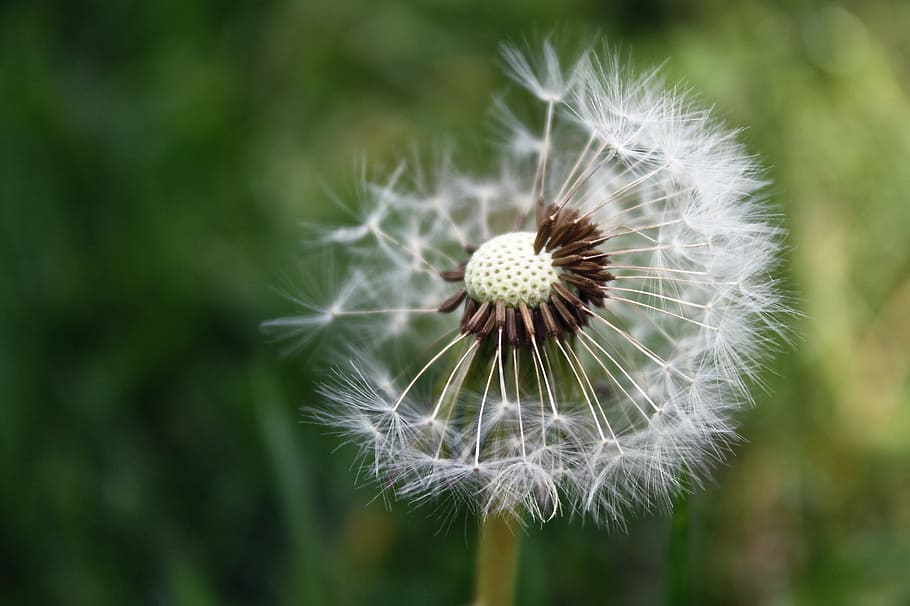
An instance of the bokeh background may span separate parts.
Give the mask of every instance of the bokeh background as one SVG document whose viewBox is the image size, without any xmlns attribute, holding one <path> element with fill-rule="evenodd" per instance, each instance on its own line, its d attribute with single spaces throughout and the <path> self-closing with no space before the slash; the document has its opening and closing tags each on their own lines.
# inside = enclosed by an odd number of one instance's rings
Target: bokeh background
<svg viewBox="0 0 910 606">
<path fill-rule="evenodd" d="M 258 330 L 259 322 L 294 310 L 278 291 L 308 279 L 299 261 L 300 222 L 338 219 L 323 187 L 351 196 L 360 153 L 374 166 L 392 166 L 416 144 L 425 151 L 447 138 L 483 166 L 491 94 L 511 90 L 497 59 L 497 44 L 557 30 L 571 37 L 602 32 L 646 67 L 668 58 L 667 77 L 687 81 L 733 125 L 749 125 L 742 138 L 769 165 L 772 195 L 792 233 L 784 274 L 804 316 L 793 321 L 797 342 L 774 360 L 757 407 L 742 414 L 744 443 L 710 485 L 688 500 L 687 590 L 697 604 L 909 604 L 910 600 L 910 4 L 904 2 L 779 2 L 542 0 L 374 2 L 368 0 L 232 2 L 198 0 L 5 2 L 0 11 L 0 428 L 0 604 L 33 605 L 467 604 L 471 598 L 475 521 L 458 516 L 445 526 L 433 512 L 375 500 L 373 488 L 356 488 L 349 466 L 354 453 L 300 418 L 325 357 L 317 346 L 286 356 Z M 561 520 L 523 536 L 518 598 L 521 604 L 658 604 L 671 594 L 671 519 L 647 514 L 619 534 Z"/>
</svg>

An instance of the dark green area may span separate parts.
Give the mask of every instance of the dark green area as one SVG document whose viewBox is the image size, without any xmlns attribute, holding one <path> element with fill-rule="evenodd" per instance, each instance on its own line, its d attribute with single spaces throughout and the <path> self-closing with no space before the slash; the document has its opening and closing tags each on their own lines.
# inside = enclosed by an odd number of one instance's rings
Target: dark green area
<svg viewBox="0 0 910 606">
<path fill-rule="evenodd" d="M 475 523 L 457 516 L 445 529 L 435 512 L 373 501 L 373 488 L 355 489 L 349 449 L 332 454 L 339 440 L 301 421 L 300 406 L 313 400 L 313 380 L 330 363 L 317 346 L 286 358 L 259 333 L 258 322 L 291 311 L 277 290 L 307 280 L 306 269 L 295 266 L 300 221 L 330 220 L 334 212 L 322 184 L 344 195 L 355 187 L 354 160 L 362 151 L 377 165 L 392 166 L 416 143 L 428 151 L 445 136 L 457 140 L 469 164 L 483 165 L 489 97 L 510 87 L 498 67 L 497 44 L 556 30 L 575 37 L 602 31 L 645 66 L 670 58 L 667 75 L 690 83 L 732 123 L 750 126 L 742 137 L 770 166 L 771 193 L 792 231 L 786 274 L 806 318 L 795 322 L 798 344 L 775 360 L 757 409 L 743 413 L 745 446 L 688 504 L 684 533 L 665 516 L 644 514 L 620 535 L 563 519 L 523 537 L 518 597 L 520 604 L 661 603 L 678 583 L 701 603 L 910 604 L 910 243 L 910 5 L 899 1 L 825 5 L 814 2 L 720 3 L 546 1 L 292 2 L 159 1 L 153 2 L 6 2 L 0 9 L 0 264 L 6 282 L 0 300 L 0 604 L 157 604 L 467 604 L 471 597 Z M 688 580 L 669 569 L 687 552 Z"/>
</svg>

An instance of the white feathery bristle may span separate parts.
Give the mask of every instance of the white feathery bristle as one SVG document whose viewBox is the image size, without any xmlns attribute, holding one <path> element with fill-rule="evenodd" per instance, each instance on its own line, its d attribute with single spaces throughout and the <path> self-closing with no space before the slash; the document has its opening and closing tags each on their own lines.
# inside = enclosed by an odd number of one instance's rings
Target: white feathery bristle
<svg viewBox="0 0 910 606">
<path fill-rule="evenodd" d="M 319 344 L 351 355 L 321 391 L 324 402 L 314 414 L 359 447 L 366 473 L 382 487 L 418 504 L 443 499 L 468 505 L 480 513 L 545 521 L 562 514 L 587 516 L 606 525 L 621 525 L 629 508 L 665 508 L 679 491 L 697 486 L 736 441 L 734 414 L 751 402 L 749 391 L 775 338 L 787 335 L 783 321 L 789 311 L 775 275 L 783 234 L 771 219 L 761 193 L 766 181 L 754 157 L 686 90 L 666 87 L 658 69 L 636 75 L 608 51 L 590 51 L 566 64 L 547 40 L 536 60 L 512 46 L 503 48 L 508 74 L 542 103 L 541 124 L 527 127 L 499 100 L 494 107 L 504 138 L 499 160 L 487 175 L 459 174 L 447 153 L 429 174 L 418 167 L 412 180 L 403 164 L 383 179 L 363 182 L 360 204 L 347 212 L 351 222 L 337 227 L 310 226 L 311 240 L 345 260 L 344 276 L 319 277 L 338 270 L 331 264 L 313 263 L 307 270 L 313 285 L 333 285 L 334 291 L 296 297 L 303 314 L 267 323 L 300 338 L 320 330 L 332 336 Z M 578 250 L 558 249 L 558 217 L 568 217 L 594 235 L 564 235 Z M 455 310 L 465 308 L 460 325 Z"/>
</svg>

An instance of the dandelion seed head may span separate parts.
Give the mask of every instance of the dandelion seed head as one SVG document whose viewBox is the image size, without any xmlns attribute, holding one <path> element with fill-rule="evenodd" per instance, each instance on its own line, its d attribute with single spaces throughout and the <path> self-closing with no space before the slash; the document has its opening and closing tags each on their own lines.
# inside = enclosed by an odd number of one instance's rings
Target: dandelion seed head
<svg viewBox="0 0 910 606">
<path fill-rule="evenodd" d="M 336 250 L 353 268 L 343 279 L 323 280 L 335 289 L 299 301 L 303 314 L 269 323 L 294 335 L 324 330 L 350 359 L 320 391 L 324 401 L 313 414 L 358 447 L 364 475 L 394 495 L 420 505 L 443 501 L 466 505 L 481 514 L 547 521 L 558 515 L 584 515 L 599 523 L 621 526 L 627 510 L 665 508 L 679 491 L 696 487 L 736 440 L 735 414 L 751 402 L 749 391 L 774 340 L 786 332 L 787 305 L 775 273 L 783 233 L 770 217 L 761 191 L 766 182 L 755 159 L 686 89 L 665 86 L 658 69 L 636 74 L 608 51 L 592 49 L 565 63 L 549 40 L 534 57 L 510 46 L 503 50 L 508 72 L 541 106 L 539 125 L 519 121 L 501 99 L 494 105 L 505 138 L 495 165 L 484 175 L 461 174 L 447 152 L 430 172 L 417 165 L 412 180 L 402 164 L 389 175 L 364 179 L 359 206 L 348 210 L 351 224 L 315 229 L 317 241 Z"/>
</svg>

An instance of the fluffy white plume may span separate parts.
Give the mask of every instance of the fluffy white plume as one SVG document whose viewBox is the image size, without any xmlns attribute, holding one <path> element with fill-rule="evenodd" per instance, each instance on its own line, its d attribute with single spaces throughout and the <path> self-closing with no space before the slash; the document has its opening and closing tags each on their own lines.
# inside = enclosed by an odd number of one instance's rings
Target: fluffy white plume
<svg viewBox="0 0 910 606">
<path fill-rule="evenodd" d="M 665 87 L 657 70 L 636 76 L 608 52 L 587 52 L 567 66 L 548 42 L 534 60 L 511 46 L 504 51 L 510 74 L 542 104 L 538 127 L 524 125 L 500 102 L 496 109 L 506 136 L 497 167 L 482 177 L 459 174 L 445 157 L 430 177 L 420 173 L 410 180 L 402 167 L 380 181 L 366 181 L 349 225 L 313 228 L 311 237 L 346 261 L 348 275 L 330 277 L 336 288 L 321 300 L 299 300 L 304 315 L 272 321 L 271 326 L 296 332 L 326 330 L 352 357 L 323 388 L 318 418 L 338 428 L 362 450 L 365 471 L 385 489 L 418 503 L 441 498 L 468 504 L 482 513 L 548 519 L 560 513 L 585 515 L 605 524 L 620 524 L 628 508 L 663 506 L 723 458 L 735 436 L 732 412 L 750 402 L 747 389 L 787 311 L 775 274 L 781 234 L 770 220 L 759 193 L 765 182 L 759 169 L 734 136 L 682 91 Z M 578 261 L 610 276 L 555 300 L 553 310 L 537 310 L 537 337 L 518 339 L 490 302 L 486 330 L 437 309 L 459 292 L 459 270 L 476 247 L 503 233 L 540 231 L 548 213 L 569 212 L 605 237 L 593 244 L 599 253 Z M 583 289 L 597 287 L 605 298 L 583 296 Z M 577 315 L 561 315 L 574 299 Z M 541 337 L 542 327 L 557 327 Z"/>
</svg>

